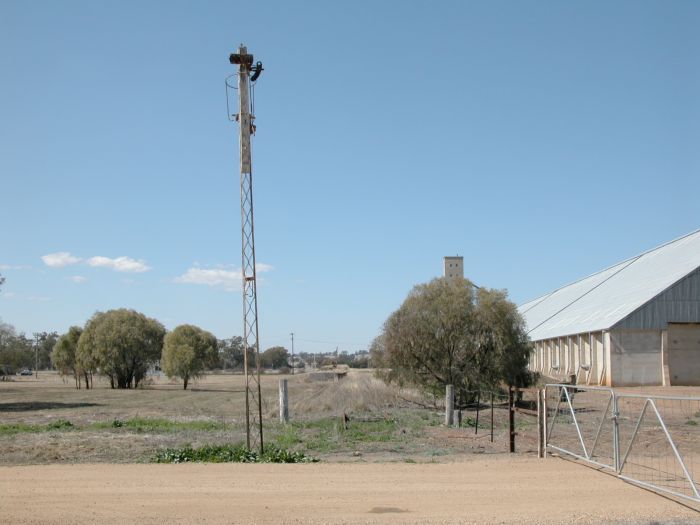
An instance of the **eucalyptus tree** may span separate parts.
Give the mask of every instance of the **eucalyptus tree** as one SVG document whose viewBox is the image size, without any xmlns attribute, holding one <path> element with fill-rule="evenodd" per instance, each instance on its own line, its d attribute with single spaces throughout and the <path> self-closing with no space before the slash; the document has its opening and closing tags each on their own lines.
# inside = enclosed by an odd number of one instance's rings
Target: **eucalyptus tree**
<svg viewBox="0 0 700 525">
<path fill-rule="evenodd" d="M 214 335 L 196 326 L 184 324 L 177 327 L 165 336 L 164 346 L 161 361 L 161 366 L 168 377 L 180 377 L 183 381 L 183 389 L 187 389 L 190 379 L 199 377 L 203 371 L 212 366 L 218 359 L 218 341 Z"/>
<path fill-rule="evenodd" d="M 459 402 L 465 402 L 472 397 L 471 392 L 481 389 L 496 389 L 502 384 L 525 387 L 533 379 L 526 369 L 531 348 L 523 320 L 514 304 L 508 300 L 505 291 L 475 287 L 468 279 L 439 279 L 415 286 L 398 310 L 390 315 L 371 347 L 373 366 L 383 369 L 380 373 L 386 381 L 418 386 L 427 391 L 437 394 L 444 392 L 445 385 L 453 384 Z"/>
<path fill-rule="evenodd" d="M 112 388 L 136 388 L 146 375 L 148 369 L 160 360 L 166 330 L 161 323 L 138 312 L 127 309 L 118 309 L 105 312 L 97 312 L 87 323 L 78 343 L 77 358 L 81 367 L 92 372 L 97 370 L 108 377 Z"/>
<path fill-rule="evenodd" d="M 55 344 L 51 353 L 51 362 L 61 375 L 72 375 L 75 380 L 76 388 L 80 390 L 83 377 L 86 389 L 90 388 L 89 373 L 81 368 L 78 364 L 76 357 L 78 346 L 78 342 L 83 330 L 77 326 L 73 326 L 69 328 L 68 332 L 59 337 Z"/>
<path fill-rule="evenodd" d="M 232 369 L 243 368 L 244 363 L 243 338 L 239 336 L 234 336 L 228 339 L 222 339 L 218 341 L 219 365 L 224 369 Z"/>
<path fill-rule="evenodd" d="M 289 366 L 289 353 L 287 349 L 282 346 L 274 346 L 264 351 L 261 356 L 261 364 L 264 368 L 281 369 Z"/>
</svg>

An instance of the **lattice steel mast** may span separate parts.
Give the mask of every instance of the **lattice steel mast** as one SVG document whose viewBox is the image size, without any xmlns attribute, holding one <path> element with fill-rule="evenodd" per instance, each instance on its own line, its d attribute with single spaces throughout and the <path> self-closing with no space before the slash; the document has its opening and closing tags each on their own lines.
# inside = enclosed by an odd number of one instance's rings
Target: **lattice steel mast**
<svg viewBox="0 0 700 525">
<path fill-rule="evenodd" d="M 238 80 L 239 112 L 236 119 L 239 123 L 240 133 L 240 184 L 241 208 L 242 270 L 244 367 L 246 379 L 246 439 L 248 449 L 260 448 L 261 453 L 264 448 L 262 418 L 262 406 L 260 380 L 260 364 L 256 275 L 254 234 L 251 147 L 251 134 L 255 133 L 254 118 L 251 103 L 251 83 L 257 79 L 262 70 L 262 63 L 253 64 L 253 54 L 248 54 L 246 46 L 241 45 L 236 53 L 229 55 L 230 64 L 239 65 Z M 253 357 L 254 363 L 248 362 Z"/>
</svg>

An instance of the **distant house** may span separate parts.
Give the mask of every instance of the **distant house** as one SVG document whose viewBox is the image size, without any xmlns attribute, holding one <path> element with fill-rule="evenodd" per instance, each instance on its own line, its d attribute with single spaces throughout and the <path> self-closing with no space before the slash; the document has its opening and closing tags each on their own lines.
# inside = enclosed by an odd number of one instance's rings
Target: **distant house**
<svg viewBox="0 0 700 525">
<path fill-rule="evenodd" d="M 618 386 L 649 385 L 700 385 L 700 230 L 694 232 L 568 285 L 520 306 L 519 310 L 526 320 L 528 330 L 535 347 L 530 360 L 529 368 L 554 378 L 575 375 L 579 384 Z"/>
</svg>

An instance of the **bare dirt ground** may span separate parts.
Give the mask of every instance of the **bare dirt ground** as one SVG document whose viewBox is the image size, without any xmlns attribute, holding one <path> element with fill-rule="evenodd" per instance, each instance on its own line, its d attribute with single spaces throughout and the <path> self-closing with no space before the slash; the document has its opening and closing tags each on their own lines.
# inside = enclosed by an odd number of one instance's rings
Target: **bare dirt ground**
<svg viewBox="0 0 700 525">
<path fill-rule="evenodd" d="M 443 524 L 495 524 L 674 523 L 699 523 L 700 515 L 681 505 L 580 465 L 555 458 L 540 460 L 533 458 L 501 456 L 462 463 L 426 464 L 326 464 L 284 465 L 256 464 L 106 465 L 53 465 L 0 468 L 0 522 L 18 524 L 102 523 L 109 524 L 136 522 L 147 524 L 198 523 L 210 524 L 239 523 L 338 524 L 342 523 Z"/>
</svg>

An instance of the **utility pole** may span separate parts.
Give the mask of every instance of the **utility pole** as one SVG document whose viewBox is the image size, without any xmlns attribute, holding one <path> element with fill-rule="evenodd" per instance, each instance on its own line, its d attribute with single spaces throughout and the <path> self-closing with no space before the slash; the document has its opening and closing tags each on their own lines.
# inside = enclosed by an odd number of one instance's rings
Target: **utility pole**
<svg viewBox="0 0 700 525">
<path fill-rule="evenodd" d="M 38 379 L 38 353 L 39 339 L 39 335 L 38 333 L 34 333 L 35 345 L 34 343 L 35 353 L 35 379 L 39 380 Z"/>
<path fill-rule="evenodd" d="M 39 363 L 38 356 L 39 344 L 41 339 L 42 333 L 40 332 L 33 332 L 34 339 L 35 361 L 35 379 L 38 379 L 38 367 Z"/>
<path fill-rule="evenodd" d="M 239 112 L 235 119 L 239 122 L 240 135 L 240 187 L 241 209 L 241 233 L 243 317 L 244 367 L 246 379 L 246 441 L 248 449 L 259 448 L 260 452 L 264 452 L 260 374 L 260 363 L 255 255 L 251 146 L 251 136 L 255 130 L 250 94 L 252 86 L 263 70 L 261 62 L 253 65 L 253 55 L 248 53 L 246 47 L 241 45 L 236 53 L 231 54 L 229 58 L 230 63 L 239 66 L 238 79 Z M 254 363 L 249 363 L 249 349 L 251 349 Z"/>
<path fill-rule="evenodd" d="M 292 332 L 290 333 L 291 337 L 291 350 L 292 356 L 291 360 L 292 368 L 292 374 L 293 376 L 295 372 L 294 351 L 294 333 Z"/>
</svg>

